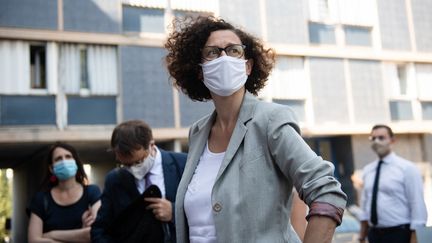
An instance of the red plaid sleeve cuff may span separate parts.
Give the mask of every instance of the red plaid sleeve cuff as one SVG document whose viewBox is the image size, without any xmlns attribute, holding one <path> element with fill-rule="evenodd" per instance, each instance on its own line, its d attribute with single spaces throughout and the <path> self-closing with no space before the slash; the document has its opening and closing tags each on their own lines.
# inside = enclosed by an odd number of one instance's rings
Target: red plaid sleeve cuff
<svg viewBox="0 0 432 243">
<path fill-rule="evenodd" d="M 338 208 L 328 203 L 322 202 L 315 202 L 311 204 L 310 208 L 309 213 L 306 217 L 306 220 L 309 220 L 309 218 L 316 215 L 321 216 L 326 216 L 331 218 L 336 221 L 336 222 L 338 226 L 341 224 L 343 215 L 344 209 L 340 208 Z"/>
</svg>

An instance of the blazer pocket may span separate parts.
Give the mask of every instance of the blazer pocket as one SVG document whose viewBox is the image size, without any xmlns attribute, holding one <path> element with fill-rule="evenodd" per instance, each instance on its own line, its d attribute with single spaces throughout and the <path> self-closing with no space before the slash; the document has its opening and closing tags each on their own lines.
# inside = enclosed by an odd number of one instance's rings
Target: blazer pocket
<svg viewBox="0 0 432 243">
<path fill-rule="evenodd" d="M 243 157 L 241 160 L 240 169 L 241 169 L 245 166 L 251 166 L 257 163 L 258 161 L 263 160 L 265 154 L 262 146 L 258 147 L 254 148 L 256 149 L 248 149 L 244 151 Z"/>
</svg>

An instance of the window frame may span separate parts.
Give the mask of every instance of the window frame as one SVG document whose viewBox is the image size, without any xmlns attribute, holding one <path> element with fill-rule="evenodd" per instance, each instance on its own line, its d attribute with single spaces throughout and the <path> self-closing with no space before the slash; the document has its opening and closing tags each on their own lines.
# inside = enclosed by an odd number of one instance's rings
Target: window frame
<svg viewBox="0 0 432 243">
<path fill-rule="evenodd" d="M 29 45 L 29 53 L 30 63 L 29 61 L 30 66 L 29 70 L 30 74 L 29 86 L 30 93 L 34 94 L 35 93 L 39 93 L 43 94 L 48 92 L 48 72 L 47 67 L 48 69 L 47 60 L 48 57 L 47 52 L 47 43 L 41 42 L 30 42 Z M 39 58 L 35 57 L 33 57 L 34 53 L 31 49 L 36 48 L 43 49 L 43 55 L 42 60 L 40 60 L 40 55 L 38 55 Z M 35 87 L 34 84 L 35 82 L 39 82 L 43 84 L 43 86 L 39 87 Z M 38 69 L 40 74 L 38 78 L 35 78 L 35 75 L 37 75 L 36 70 L 34 72 L 34 69 Z M 34 65 L 38 66 L 35 68 L 32 66 Z M 38 64 L 34 63 L 38 61 L 39 60 Z M 42 78 L 44 80 L 38 80 Z M 37 52 L 38 54 L 41 52 Z M 33 59 L 36 58 L 35 60 Z"/>
</svg>

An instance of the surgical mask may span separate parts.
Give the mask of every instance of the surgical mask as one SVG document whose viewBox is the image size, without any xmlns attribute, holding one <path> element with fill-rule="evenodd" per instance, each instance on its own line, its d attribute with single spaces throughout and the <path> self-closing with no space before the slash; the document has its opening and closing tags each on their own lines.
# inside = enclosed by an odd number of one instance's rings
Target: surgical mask
<svg viewBox="0 0 432 243">
<path fill-rule="evenodd" d="M 382 157 L 388 154 L 390 151 L 391 150 L 389 141 L 374 140 L 371 146 L 372 148 L 378 156 Z"/>
<path fill-rule="evenodd" d="M 53 174 L 60 180 L 65 180 L 75 176 L 77 172 L 78 168 L 78 167 L 75 160 L 73 159 L 67 159 L 55 163 L 53 166 Z"/>
<path fill-rule="evenodd" d="M 232 94 L 242 88 L 247 80 L 246 69 L 246 60 L 228 56 L 221 56 L 221 57 L 203 64 L 200 64 L 202 67 L 204 79 L 204 85 L 212 92 L 220 96 L 228 96 Z"/>
<path fill-rule="evenodd" d="M 140 180 L 144 178 L 146 174 L 150 171 L 153 166 L 155 159 L 153 156 L 149 155 L 146 158 L 139 163 L 135 165 L 128 167 L 127 168 L 130 173 L 138 180 Z"/>
</svg>

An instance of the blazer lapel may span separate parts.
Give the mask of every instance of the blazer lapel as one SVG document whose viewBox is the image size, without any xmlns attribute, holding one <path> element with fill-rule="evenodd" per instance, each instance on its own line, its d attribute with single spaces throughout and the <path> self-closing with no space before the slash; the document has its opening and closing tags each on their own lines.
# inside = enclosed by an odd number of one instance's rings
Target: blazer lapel
<svg viewBox="0 0 432 243">
<path fill-rule="evenodd" d="M 256 98 L 252 95 L 246 91 L 240 110 L 239 117 L 238 119 L 229 143 L 223 160 L 217 176 L 216 181 L 218 180 L 230 163 L 235 154 L 236 154 L 238 149 L 242 143 L 247 131 L 246 123 L 252 119 L 255 108 L 257 102 Z"/>
<path fill-rule="evenodd" d="M 123 168 L 118 168 L 119 177 L 119 181 L 118 182 L 124 190 L 125 191 L 128 193 L 132 200 L 140 195 L 136 185 L 134 176 L 125 169 Z"/>
<path fill-rule="evenodd" d="M 176 174 L 174 162 L 173 158 L 171 157 L 169 153 L 159 148 L 158 148 L 161 154 L 161 160 L 163 171 L 164 182 L 165 188 L 165 197 L 171 201 L 175 200 L 174 196 L 177 189 L 176 186 L 177 182 L 175 181 L 177 177 L 174 175 Z"/>
<path fill-rule="evenodd" d="M 203 120 L 203 122 L 198 125 L 193 131 L 190 131 L 190 136 L 189 140 L 191 144 L 190 144 L 189 148 L 187 161 L 183 176 L 182 177 L 182 184 L 184 183 L 185 187 L 181 189 L 185 192 L 187 190 L 187 186 L 190 182 L 197 166 L 199 161 L 200 156 L 201 156 L 207 142 L 210 131 L 214 120 L 216 115 L 215 110 L 213 113 Z M 180 195 L 184 195 L 184 193 L 180 193 Z"/>
</svg>

